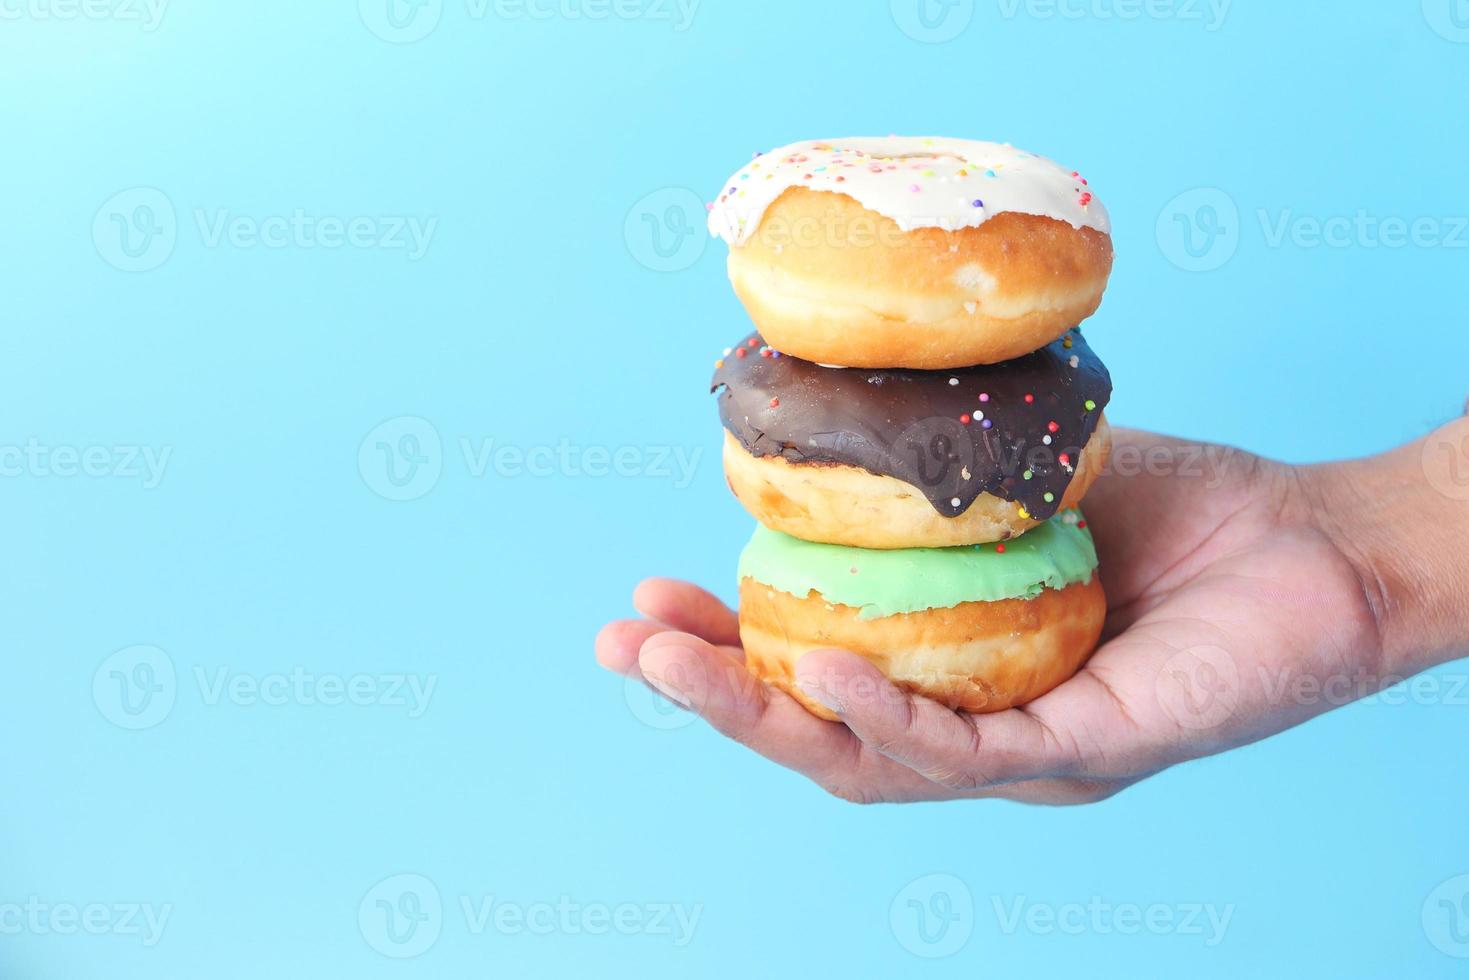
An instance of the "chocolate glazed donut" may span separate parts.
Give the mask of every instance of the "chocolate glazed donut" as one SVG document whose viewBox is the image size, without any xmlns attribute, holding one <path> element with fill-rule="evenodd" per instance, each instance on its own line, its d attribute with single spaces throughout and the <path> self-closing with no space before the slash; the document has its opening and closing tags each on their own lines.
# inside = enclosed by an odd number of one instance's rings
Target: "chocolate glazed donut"
<svg viewBox="0 0 1469 980">
<path fill-rule="evenodd" d="M 918 489 L 940 515 L 957 519 L 986 493 L 1020 505 L 1031 519 L 1042 521 L 1056 514 L 1076 473 L 1079 457 L 1098 427 L 1112 390 L 1110 374 L 1076 329 L 1032 354 L 999 364 L 938 371 L 823 367 L 770 349 L 756 333 L 719 360 L 712 384 L 725 428 L 745 451 L 758 458 L 777 456 L 794 465 L 846 465 L 897 479 Z"/>
</svg>

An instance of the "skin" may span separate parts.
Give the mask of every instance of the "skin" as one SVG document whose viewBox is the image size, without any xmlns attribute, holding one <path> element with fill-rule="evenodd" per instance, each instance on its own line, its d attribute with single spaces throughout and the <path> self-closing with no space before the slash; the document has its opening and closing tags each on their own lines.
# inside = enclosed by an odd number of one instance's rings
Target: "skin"
<svg viewBox="0 0 1469 980">
<path fill-rule="evenodd" d="M 1309 467 L 1289 466 L 1232 450 L 1122 429 L 1109 471 L 1088 495 L 1085 508 L 1098 548 L 1110 608 L 1102 646 L 1078 675 L 1032 703 L 998 714 L 970 715 L 897 689 L 860 656 L 837 650 L 810 652 L 797 665 L 797 684 L 840 716 L 841 724 L 816 719 L 785 694 L 756 681 L 744 668 L 736 615 L 706 591 L 688 583 L 653 578 L 637 586 L 632 602 L 643 618 L 609 623 L 596 638 L 597 660 L 610 671 L 641 678 L 728 736 L 778 764 L 802 773 L 838 797 L 861 804 L 997 797 L 1045 805 L 1099 801 L 1172 765 L 1255 742 L 1469 651 L 1469 420 L 1459 420 L 1408 446 L 1372 459 Z"/>
</svg>

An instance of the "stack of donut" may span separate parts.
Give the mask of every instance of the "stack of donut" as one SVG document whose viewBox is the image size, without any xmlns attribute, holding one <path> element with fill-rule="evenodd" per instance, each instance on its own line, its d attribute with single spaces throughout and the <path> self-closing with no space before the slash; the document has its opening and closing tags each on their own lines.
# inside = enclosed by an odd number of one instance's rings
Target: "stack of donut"
<svg viewBox="0 0 1469 980">
<path fill-rule="evenodd" d="M 1111 441 L 1103 412 L 1111 393 L 1110 376 L 1076 328 L 1100 303 L 1113 261 L 1108 214 L 1077 173 L 1007 145 L 952 139 L 886 137 L 803 142 L 758 155 L 727 182 L 709 212 L 710 230 L 730 244 L 729 277 L 757 329 L 718 358 L 713 383 L 725 429 L 724 462 L 729 486 L 760 524 L 740 560 L 740 629 L 749 669 L 826 719 L 836 717 L 794 684 L 796 661 L 810 649 L 844 648 L 869 659 L 901 688 L 970 712 L 999 711 L 1034 699 L 1073 675 L 1095 647 L 1106 611 L 1091 537 L 1077 505 L 1105 464 Z"/>
</svg>

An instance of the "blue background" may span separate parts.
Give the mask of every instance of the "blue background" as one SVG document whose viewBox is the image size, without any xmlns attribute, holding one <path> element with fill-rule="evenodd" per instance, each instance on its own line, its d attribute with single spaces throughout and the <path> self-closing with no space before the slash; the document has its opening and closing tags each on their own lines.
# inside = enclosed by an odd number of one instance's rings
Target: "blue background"
<svg viewBox="0 0 1469 980">
<path fill-rule="evenodd" d="M 1469 47 L 1444 3 L 1236 2 L 1217 26 L 1182 16 L 1107 17 L 1108 0 L 1051 7 L 962 2 L 928 35 L 903 0 L 703 1 L 686 30 L 656 15 L 537 18 L 448 0 L 395 33 L 377 0 L 232 4 L 174 0 L 152 31 L 124 15 L 48 18 L 45 0 L 15 0 L 0 21 L 1 444 L 102 448 L 116 464 L 104 475 L 63 475 L 32 461 L 0 478 L 6 538 L 0 903 L 172 907 L 163 937 L 0 933 L 0 974 L 8 978 L 901 975 L 923 968 L 947 975 L 1462 976 L 1467 964 L 1436 949 L 1419 919 L 1430 891 L 1468 868 L 1464 703 L 1357 704 L 1257 746 L 1175 769 L 1096 807 L 1050 811 L 997 803 L 862 809 L 842 804 L 595 669 L 590 640 L 645 574 L 688 576 L 731 596 L 734 560 L 751 524 L 724 490 L 706 381 L 714 355 L 747 328 L 723 274 L 723 244 L 678 232 L 752 151 L 803 138 L 900 131 L 1004 139 L 1080 167 L 1115 216 L 1117 273 L 1088 335 L 1114 371 L 1114 421 L 1229 442 L 1296 461 L 1375 453 L 1456 415 L 1462 403 L 1465 247 L 1272 245 L 1257 216 L 1433 218 L 1463 216 Z M 458 898 L 703 907 L 690 944 L 665 936 L 472 932 Z M 1188 934 L 1002 932 L 991 897 L 1057 907 L 1094 898 L 1114 903 L 1235 906 L 1223 943 Z M 395 248 L 213 243 L 198 225 L 223 211 L 251 222 L 300 210 L 311 216 L 438 219 L 425 255 Z M 294 670 L 342 678 L 414 674 L 437 683 L 427 709 L 209 697 L 197 674 L 261 678 Z M 952 874 L 973 897 L 972 937 L 955 956 L 934 960 L 888 918 L 910 881 Z M 381 956 L 371 889 L 402 872 L 426 876 L 443 901 L 436 942 L 411 960 Z M 476 472 L 462 448 L 629 447 L 624 476 Z M 160 715 L 135 731 L 110 684 L 137 644 L 156 671 Z M 126 446 L 171 452 L 156 488 L 122 465 Z M 377 442 L 421 458 L 416 484 L 394 487 Z M 655 465 L 658 446 L 703 454 L 688 486 Z M 157 230 L 132 272 L 113 215 Z M 1181 215 L 1208 246 L 1199 258 L 1169 233 Z"/>
</svg>

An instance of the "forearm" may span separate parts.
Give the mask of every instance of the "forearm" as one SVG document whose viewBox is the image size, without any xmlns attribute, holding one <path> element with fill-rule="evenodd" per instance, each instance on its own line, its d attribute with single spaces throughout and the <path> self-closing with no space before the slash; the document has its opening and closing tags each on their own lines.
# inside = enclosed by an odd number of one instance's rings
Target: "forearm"
<svg viewBox="0 0 1469 980">
<path fill-rule="evenodd" d="M 1459 419 L 1417 442 L 1374 458 L 1305 468 L 1301 471 L 1310 493 L 1315 520 L 1354 564 L 1377 617 L 1386 670 L 1403 676 L 1469 654 L 1469 419 Z"/>
</svg>

